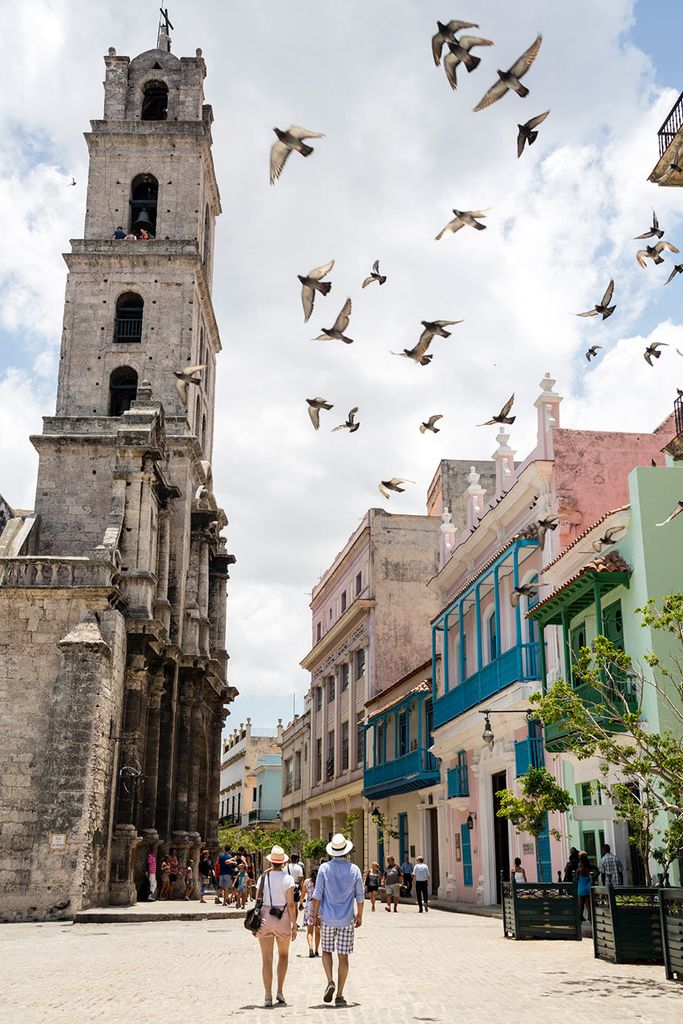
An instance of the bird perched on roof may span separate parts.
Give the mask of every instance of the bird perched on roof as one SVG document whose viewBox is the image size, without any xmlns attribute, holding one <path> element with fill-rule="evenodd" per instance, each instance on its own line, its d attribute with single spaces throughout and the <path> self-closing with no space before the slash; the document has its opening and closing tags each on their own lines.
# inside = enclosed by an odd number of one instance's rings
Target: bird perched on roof
<svg viewBox="0 0 683 1024">
<path fill-rule="evenodd" d="M 683 263 L 675 265 L 674 266 L 665 284 L 670 283 L 673 278 L 677 275 L 683 273 Z"/>
<path fill-rule="evenodd" d="M 434 433 L 440 432 L 440 428 L 436 427 L 435 425 L 439 420 L 443 418 L 443 414 L 431 415 L 428 420 L 420 424 L 419 428 L 420 432 L 424 434 L 426 431 L 430 431 Z"/>
<path fill-rule="evenodd" d="M 457 39 L 455 33 L 461 30 L 469 28 L 479 28 L 478 24 L 457 20 L 453 20 L 447 23 L 442 23 L 437 20 L 437 32 L 432 38 L 432 52 L 435 65 L 439 67 L 444 44 L 448 42 L 452 44 L 457 44 Z"/>
<path fill-rule="evenodd" d="M 464 35 L 454 42 L 447 41 L 449 51 L 444 60 L 444 68 L 447 79 L 453 90 L 457 90 L 457 65 L 463 62 L 469 74 L 479 65 L 481 58 L 471 55 L 470 50 L 476 46 L 493 46 L 493 41 L 480 37 Z"/>
<path fill-rule="evenodd" d="M 659 359 L 662 353 L 658 350 L 662 347 L 668 347 L 668 343 L 657 342 L 653 342 L 645 349 L 644 358 L 649 365 L 653 367 L 652 358 Z"/>
<path fill-rule="evenodd" d="M 590 362 L 592 358 L 595 358 L 599 349 L 602 349 L 603 346 L 595 344 L 589 347 L 585 354 L 586 359 Z"/>
<path fill-rule="evenodd" d="M 554 531 L 559 524 L 559 516 L 555 515 L 547 515 L 537 521 L 537 533 L 540 549 L 543 550 L 546 536 L 549 531 Z"/>
<path fill-rule="evenodd" d="M 453 208 L 454 218 L 435 236 L 437 241 L 449 233 L 454 233 L 458 231 L 466 225 L 471 227 L 479 231 L 486 230 L 486 225 L 479 223 L 476 218 L 482 218 L 486 216 L 487 211 L 461 211 Z"/>
<path fill-rule="evenodd" d="M 314 304 L 315 292 L 318 291 L 323 295 L 327 295 L 332 287 L 332 283 L 321 280 L 334 268 L 335 259 L 333 259 L 324 265 L 312 270 L 305 276 L 297 275 L 298 278 L 302 285 L 301 299 L 304 311 L 304 322 L 308 321 L 312 313 Z"/>
<path fill-rule="evenodd" d="M 637 251 L 636 255 L 636 259 L 640 266 L 644 268 L 647 266 L 647 260 L 652 259 L 655 264 L 662 264 L 664 260 L 660 253 L 665 250 L 674 253 L 680 252 L 673 244 L 665 240 L 660 240 L 653 246 L 649 245 L 645 248 Z"/>
<path fill-rule="evenodd" d="M 674 508 L 668 517 L 662 522 L 655 525 L 659 527 L 666 525 L 683 511 L 683 501 L 678 500 Z"/>
<path fill-rule="evenodd" d="M 333 325 L 331 328 L 322 328 L 322 333 L 313 340 L 339 340 L 347 344 L 353 343 L 353 339 L 345 335 L 344 332 L 348 326 L 352 309 L 352 303 L 350 298 L 348 298 Z"/>
<path fill-rule="evenodd" d="M 307 399 L 308 409 L 308 413 L 315 430 L 318 430 L 320 425 L 320 410 L 324 409 L 329 411 L 333 408 L 333 404 L 329 403 L 326 399 L 319 397 L 314 397 L 316 398 Z"/>
<path fill-rule="evenodd" d="M 515 397 L 514 392 L 509 400 L 503 406 L 498 414 L 493 416 L 490 420 L 478 425 L 478 426 L 500 424 L 513 424 L 516 418 L 515 416 L 510 417 L 509 413 L 513 405 Z"/>
<path fill-rule="evenodd" d="M 517 149 L 518 158 L 521 157 L 523 151 L 526 143 L 530 146 L 535 142 L 539 132 L 534 130 L 544 121 L 551 111 L 549 110 L 532 118 L 523 124 L 518 124 Z"/>
<path fill-rule="evenodd" d="M 292 124 L 287 130 L 283 131 L 276 127 L 273 130 L 278 138 L 271 148 L 270 165 L 270 185 L 274 184 L 279 177 L 291 152 L 295 150 L 306 158 L 314 151 L 312 146 L 306 144 L 303 140 L 309 138 L 324 138 L 324 133 L 317 132 Z"/>
<path fill-rule="evenodd" d="M 402 478 L 392 478 L 389 480 L 385 480 L 381 481 L 378 488 L 380 492 L 385 498 L 389 499 L 391 491 L 399 493 L 403 493 L 406 489 L 399 485 L 406 483 L 415 483 L 415 481 Z"/>
<path fill-rule="evenodd" d="M 657 217 L 653 208 L 652 210 L 652 225 L 649 230 L 637 236 L 634 236 L 635 240 L 645 239 L 655 237 L 661 239 L 664 234 L 664 230 L 660 229 Z"/>
<path fill-rule="evenodd" d="M 352 433 L 358 430 L 360 426 L 360 422 L 355 422 L 355 417 L 358 412 L 358 407 L 353 407 L 348 413 L 346 421 L 331 429 L 333 433 L 347 428 L 351 434 Z"/>
<path fill-rule="evenodd" d="M 617 305 L 609 305 L 612 299 L 614 290 L 614 280 L 610 279 L 608 286 L 600 302 L 591 309 L 587 311 L 576 314 L 581 317 L 591 317 L 601 314 L 603 320 L 612 315 Z"/>
<path fill-rule="evenodd" d="M 542 42 L 542 36 L 540 33 L 531 45 L 513 65 L 506 71 L 497 70 L 499 80 L 487 91 L 482 99 L 474 108 L 475 113 L 491 105 L 502 98 L 508 90 L 513 90 L 521 97 L 526 97 L 530 91 L 519 80 L 527 73 L 537 56 Z"/>
<path fill-rule="evenodd" d="M 600 553 L 604 547 L 614 545 L 616 535 L 626 530 L 626 525 L 618 525 L 607 529 L 601 537 L 592 542 L 592 547 L 595 552 Z"/>
<path fill-rule="evenodd" d="M 188 388 L 190 384 L 195 385 L 199 385 L 202 380 L 194 375 L 207 368 L 207 364 L 203 364 L 198 366 L 188 367 L 181 371 L 173 371 L 176 378 L 176 389 L 183 405 L 187 407 L 188 399 Z"/>
<path fill-rule="evenodd" d="M 366 287 L 372 283 L 377 282 L 380 286 L 384 284 L 387 279 L 385 275 L 381 275 L 379 269 L 379 260 L 376 260 L 372 267 L 371 273 L 363 280 L 362 288 Z"/>
</svg>

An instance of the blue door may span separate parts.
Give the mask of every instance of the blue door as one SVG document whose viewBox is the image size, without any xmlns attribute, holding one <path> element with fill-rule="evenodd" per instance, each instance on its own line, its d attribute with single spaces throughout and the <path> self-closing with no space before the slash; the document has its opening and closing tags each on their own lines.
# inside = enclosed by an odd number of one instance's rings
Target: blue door
<svg viewBox="0 0 683 1024">
<path fill-rule="evenodd" d="M 463 880 L 465 886 L 469 887 L 473 886 L 472 865 L 471 840 L 471 834 L 466 824 L 461 825 L 461 841 L 463 869 Z"/>
<path fill-rule="evenodd" d="M 399 837 L 399 863 L 402 864 L 408 859 L 408 817 L 407 813 L 401 813 L 398 815 Z"/>
<path fill-rule="evenodd" d="M 383 832 L 380 832 L 378 836 L 378 861 L 380 869 L 383 873 L 384 870 L 384 839 Z"/>
<path fill-rule="evenodd" d="M 539 882 L 549 883 L 553 881 L 552 876 L 552 870 L 549 827 L 547 814 L 543 832 L 538 837 L 536 843 L 537 874 Z"/>
</svg>

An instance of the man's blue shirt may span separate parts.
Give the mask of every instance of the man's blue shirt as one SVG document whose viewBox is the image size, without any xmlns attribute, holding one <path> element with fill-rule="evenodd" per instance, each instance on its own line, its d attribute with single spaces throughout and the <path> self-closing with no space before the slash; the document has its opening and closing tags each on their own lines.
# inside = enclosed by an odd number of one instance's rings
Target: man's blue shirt
<svg viewBox="0 0 683 1024">
<path fill-rule="evenodd" d="M 334 858 L 328 862 L 322 864 L 317 875 L 313 899 L 320 900 L 319 917 L 325 925 L 335 927 L 346 927 L 354 922 L 355 914 L 354 900 L 358 903 L 364 902 L 364 889 L 360 868 L 343 858 Z"/>
</svg>

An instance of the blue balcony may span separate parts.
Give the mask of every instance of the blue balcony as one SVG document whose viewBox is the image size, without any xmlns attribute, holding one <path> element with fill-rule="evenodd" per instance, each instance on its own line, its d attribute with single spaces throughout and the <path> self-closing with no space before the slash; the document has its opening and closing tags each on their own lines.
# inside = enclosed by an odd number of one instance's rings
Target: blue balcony
<svg viewBox="0 0 683 1024">
<path fill-rule="evenodd" d="M 469 797 L 468 765 L 458 765 L 448 770 L 447 777 L 447 794 L 449 799 L 460 797 Z"/>
<path fill-rule="evenodd" d="M 421 747 L 405 755 L 372 767 L 365 767 L 363 796 L 372 800 L 379 799 L 424 788 L 437 784 L 440 780 L 439 760 L 425 748 Z"/>
<path fill-rule="evenodd" d="M 513 683 L 531 681 L 540 679 L 540 644 L 535 642 L 518 645 L 504 652 L 498 657 L 470 676 L 461 684 L 455 686 L 434 702 L 434 727 L 441 726 L 481 703 Z"/>
<path fill-rule="evenodd" d="M 515 742 L 516 777 L 519 777 L 527 773 L 530 768 L 540 768 L 544 767 L 544 740 L 540 737 L 527 737 L 526 739 Z"/>
</svg>

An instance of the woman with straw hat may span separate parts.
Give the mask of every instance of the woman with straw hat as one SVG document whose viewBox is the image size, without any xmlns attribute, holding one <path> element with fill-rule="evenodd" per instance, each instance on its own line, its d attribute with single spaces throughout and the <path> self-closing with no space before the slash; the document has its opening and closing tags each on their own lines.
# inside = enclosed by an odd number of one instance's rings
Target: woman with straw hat
<svg viewBox="0 0 683 1024">
<path fill-rule="evenodd" d="M 256 890 L 262 900 L 261 925 L 256 934 L 259 940 L 262 958 L 262 975 L 265 992 L 264 1006 L 273 1007 L 272 989 L 274 946 L 277 942 L 278 955 L 276 1005 L 286 1005 L 283 990 L 287 971 L 290 941 L 297 938 L 296 909 L 293 898 L 294 888 L 294 877 L 282 871 L 289 858 L 277 844 L 265 858 L 272 866 L 259 877 Z"/>
</svg>

